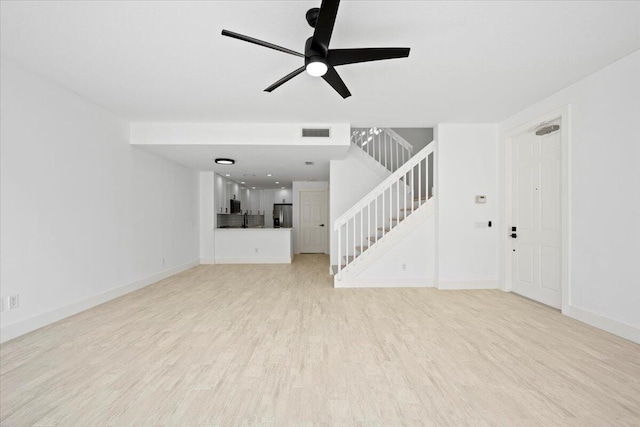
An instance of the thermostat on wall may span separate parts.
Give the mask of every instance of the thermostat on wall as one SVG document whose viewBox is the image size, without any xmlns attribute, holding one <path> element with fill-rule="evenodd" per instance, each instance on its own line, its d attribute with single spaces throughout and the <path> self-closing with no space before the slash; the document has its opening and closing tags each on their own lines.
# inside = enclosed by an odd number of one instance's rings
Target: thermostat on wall
<svg viewBox="0 0 640 427">
<path fill-rule="evenodd" d="M 476 195 L 475 198 L 475 203 L 478 204 L 482 204 L 486 203 L 486 196 L 484 195 Z"/>
</svg>

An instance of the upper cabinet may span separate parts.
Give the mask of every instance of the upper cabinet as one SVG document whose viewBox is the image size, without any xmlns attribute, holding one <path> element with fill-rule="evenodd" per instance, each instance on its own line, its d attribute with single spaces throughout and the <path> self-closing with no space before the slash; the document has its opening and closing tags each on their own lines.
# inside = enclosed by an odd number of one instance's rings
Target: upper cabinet
<svg viewBox="0 0 640 427">
<path fill-rule="evenodd" d="M 282 189 L 278 190 L 273 190 L 275 191 L 274 196 L 274 203 L 292 203 L 292 190 L 290 189 Z"/>
<path fill-rule="evenodd" d="M 230 200 L 235 199 L 240 201 L 242 212 L 250 211 L 254 214 L 265 212 L 268 217 L 273 213 L 273 204 L 292 203 L 292 189 L 275 189 L 253 190 L 246 188 L 241 188 L 239 184 L 215 173 L 214 184 L 214 205 L 216 213 L 230 213 Z"/>
</svg>

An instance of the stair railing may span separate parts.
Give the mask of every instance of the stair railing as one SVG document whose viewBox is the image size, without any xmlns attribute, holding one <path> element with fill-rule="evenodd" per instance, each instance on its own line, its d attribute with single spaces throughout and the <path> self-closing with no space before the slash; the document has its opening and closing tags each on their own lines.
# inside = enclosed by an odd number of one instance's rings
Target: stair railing
<svg viewBox="0 0 640 427">
<path fill-rule="evenodd" d="M 379 163 L 390 171 L 394 172 L 413 156 L 413 146 L 395 132 L 389 128 L 353 128 L 351 139 L 352 143 L 364 151 Z"/>
<path fill-rule="evenodd" d="M 429 178 L 429 157 L 434 151 L 435 143 L 431 143 L 410 159 L 342 215 L 334 223 L 334 231 L 337 231 L 338 278 L 341 278 L 342 270 L 347 267 L 367 250 L 397 226 L 402 221 L 427 202 L 431 193 L 430 189 L 433 184 Z"/>
</svg>

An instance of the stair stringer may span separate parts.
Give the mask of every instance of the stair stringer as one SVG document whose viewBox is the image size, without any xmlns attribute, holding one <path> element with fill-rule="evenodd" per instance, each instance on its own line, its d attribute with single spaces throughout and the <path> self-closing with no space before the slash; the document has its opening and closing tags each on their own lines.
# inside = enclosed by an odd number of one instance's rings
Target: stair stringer
<svg viewBox="0 0 640 427">
<path fill-rule="evenodd" d="M 358 276 L 368 268 L 429 218 L 434 217 L 436 199 L 430 199 L 419 207 L 405 219 L 379 239 L 377 242 L 359 256 L 342 270 L 340 275 L 334 275 L 334 288 L 359 287 L 363 287 L 363 282 L 358 280 Z"/>
<path fill-rule="evenodd" d="M 349 149 L 347 153 L 351 155 L 377 175 L 383 180 L 390 176 L 392 172 L 390 171 L 380 163 L 359 147 L 353 144 L 352 144 Z"/>
</svg>

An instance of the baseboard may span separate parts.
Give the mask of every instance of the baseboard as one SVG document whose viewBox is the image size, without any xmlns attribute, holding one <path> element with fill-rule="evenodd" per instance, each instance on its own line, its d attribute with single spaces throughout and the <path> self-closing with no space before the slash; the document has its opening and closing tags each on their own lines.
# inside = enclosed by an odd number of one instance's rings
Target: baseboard
<svg viewBox="0 0 640 427">
<path fill-rule="evenodd" d="M 111 289 L 103 293 L 70 304 L 24 320 L 7 325 L 3 325 L 0 329 L 0 343 L 7 341 L 56 322 L 111 300 L 142 288 L 196 266 L 201 263 L 198 261 L 193 261 L 139 280 L 126 285 Z"/>
<path fill-rule="evenodd" d="M 434 287 L 434 283 L 433 280 L 427 279 L 365 279 L 341 280 L 337 280 L 337 276 L 334 276 L 334 287 L 337 288 L 423 288 Z"/>
<path fill-rule="evenodd" d="M 214 264 L 289 264 L 292 262 L 292 258 L 224 258 L 220 259 L 216 259 Z"/>
<path fill-rule="evenodd" d="M 493 289 L 499 289 L 499 281 L 495 280 L 496 281 L 439 281 L 436 287 L 442 290 L 470 290 Z"/>
<path fill-rule="evenodd" d="M 595 313 L 589 310 L 572 305 L 569 305 L 569 309 L 562 313 L 568 316 L 575 319 L 618 336 L 634 342 L 640 344 L 640 328 L 618 321 L 611 319 Z"/>
</svg>

